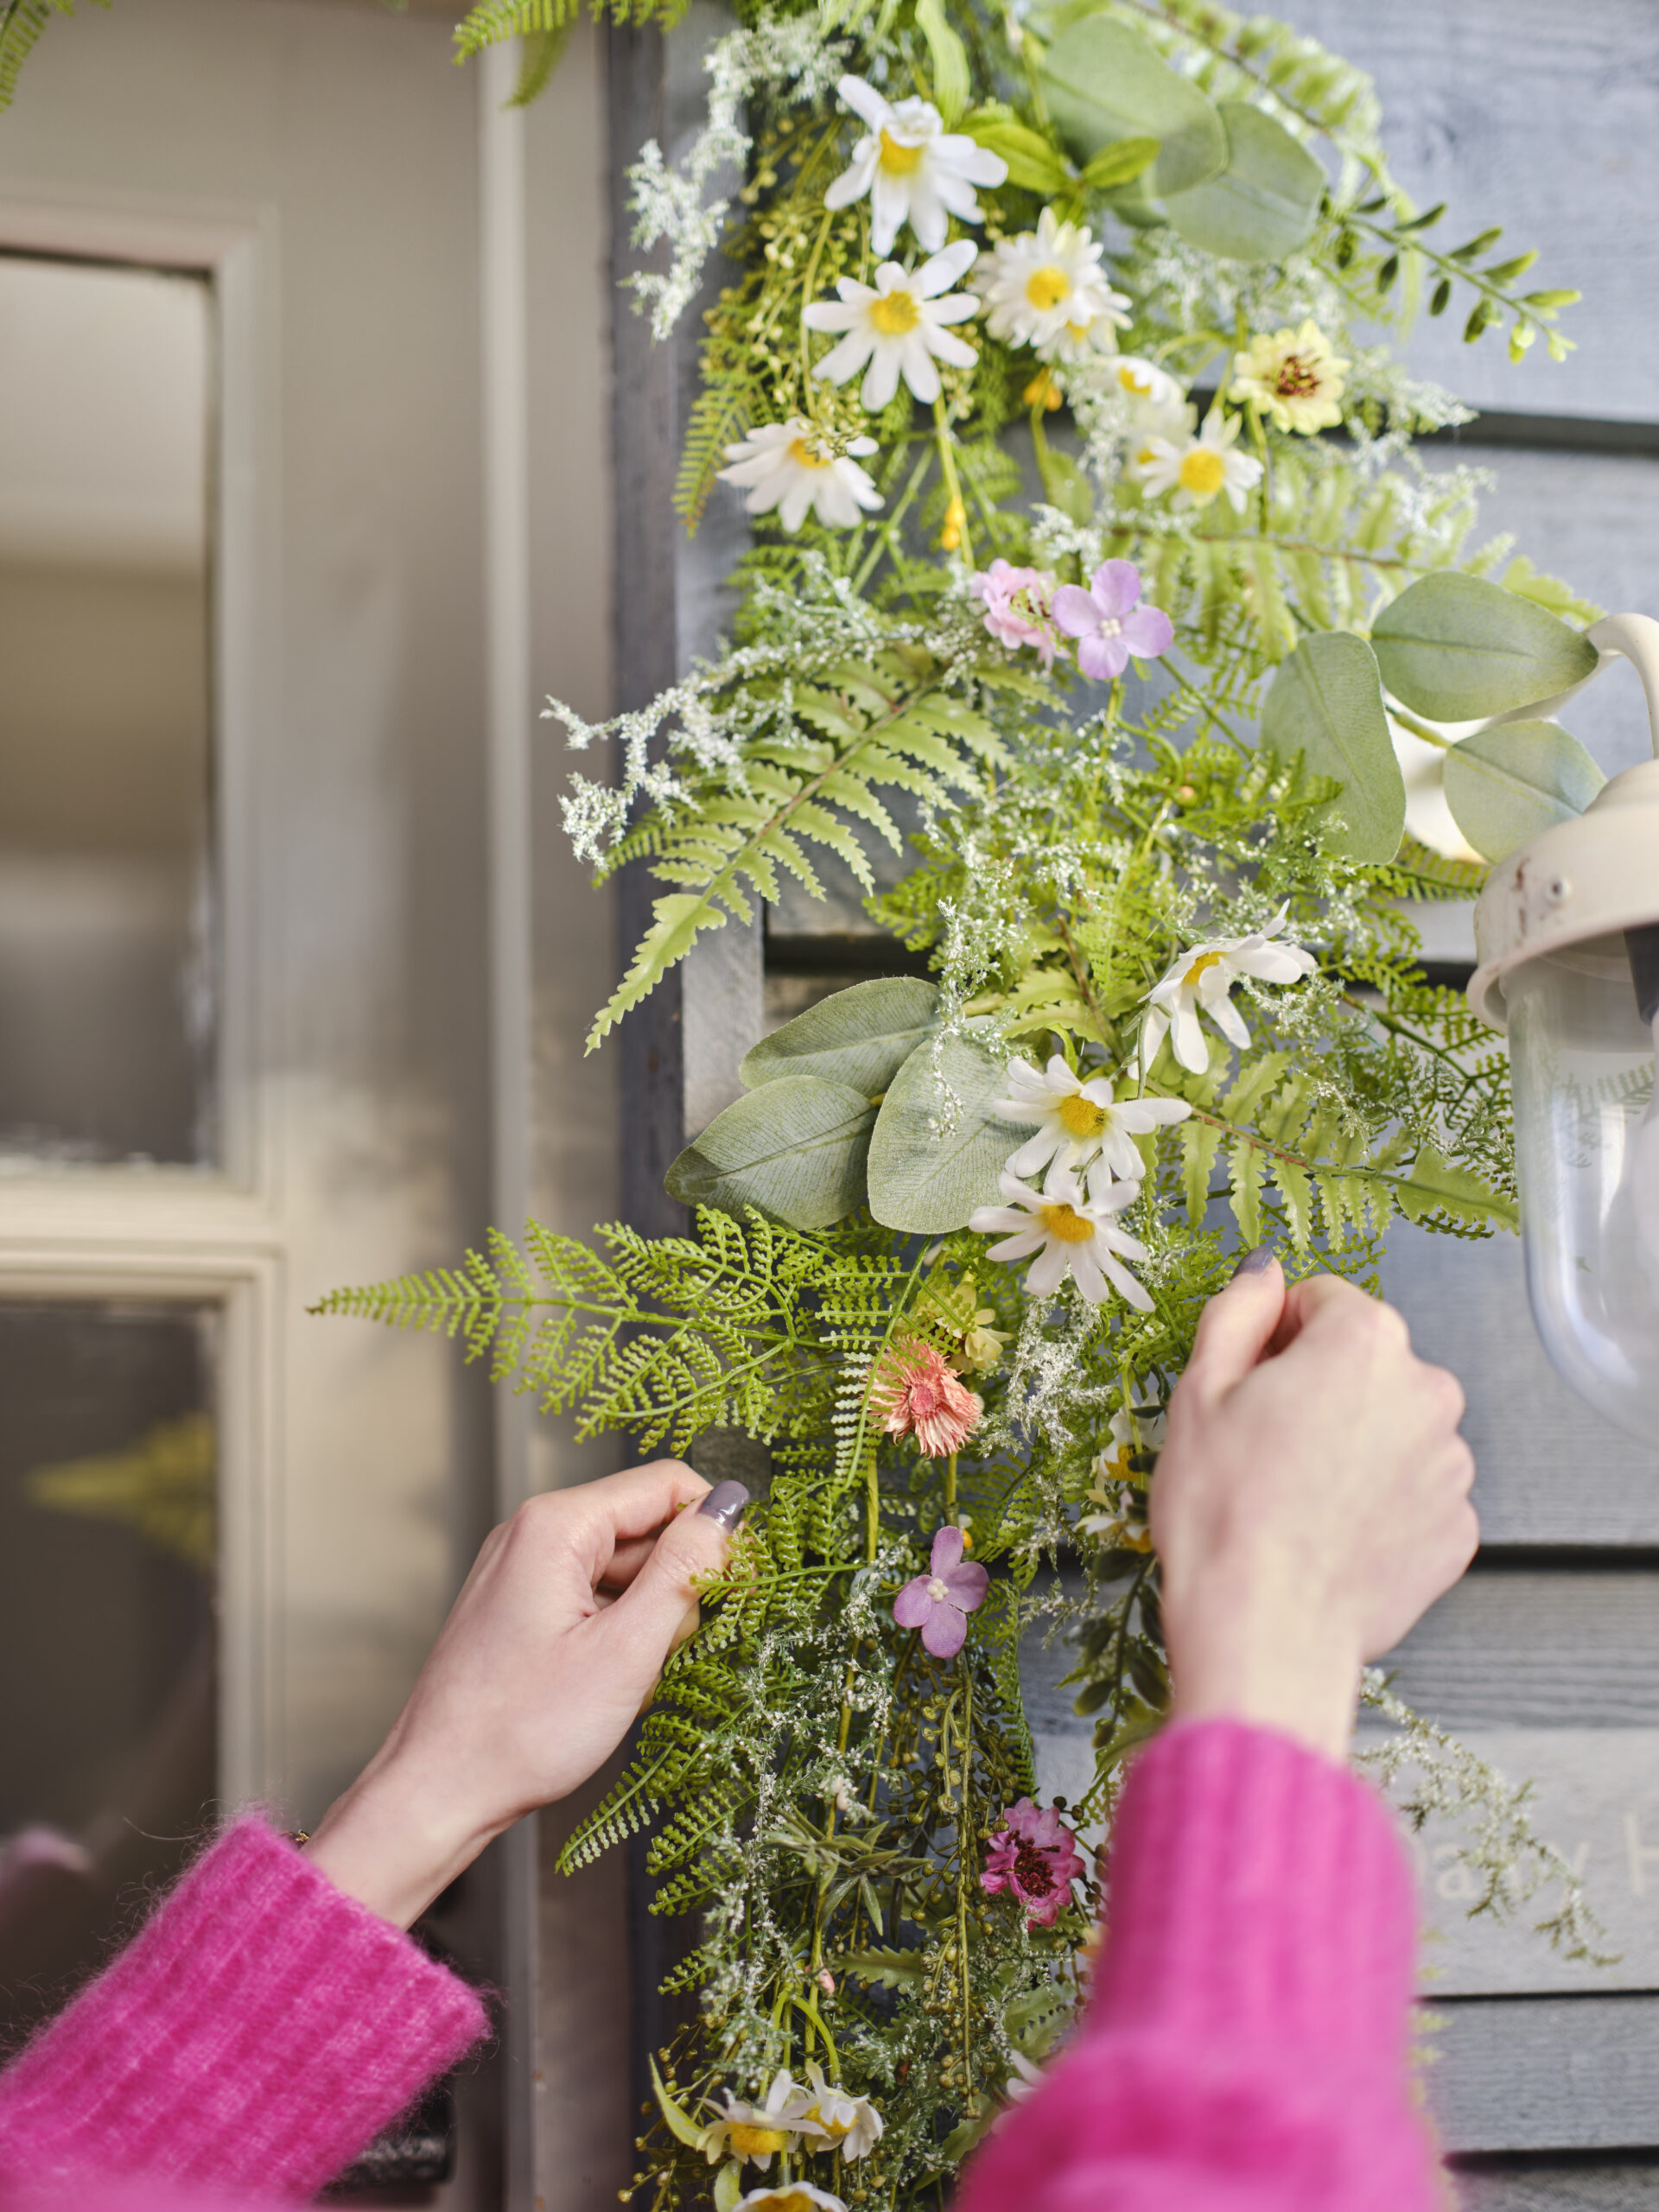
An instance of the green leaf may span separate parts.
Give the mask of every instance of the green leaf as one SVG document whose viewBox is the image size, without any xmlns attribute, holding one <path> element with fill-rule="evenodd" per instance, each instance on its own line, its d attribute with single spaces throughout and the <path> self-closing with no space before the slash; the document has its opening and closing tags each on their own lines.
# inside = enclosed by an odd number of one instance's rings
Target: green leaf
<svg viewBox="0 0 1659 2212">
<path fill-rule="evenodd" d="M 1186 191 L 1166 193 L 1166 212 L 1172 226 L 1192 245 L 1222 257 L 1247 261 L 1280 260 L 1303 244 L 1313 228 L 1327 181 L 1319 162 L 1284 128 L 1256 107 L 1242 101 L 1223 101 L 1218 109 L 1228 138 L 1228 164 L 1222 174 Z"/>
<path fill-rule="evenodd" d="M 1331 849 L 1359 861 L 1388 862 L 1398 850 L 1405 817 L 1405 789 L 1384 710 L 1376 658 L 1362 639 L 1334 630 L 1311 635 L 1279 666 L 1268 693 L 1261 726 L 1262 742 L 1282 760 L 1300 753 L 1309 771 L 1341 780 L 1344 790 L 1317 813 L 1327 816 L 1339 810 L 1342 826 L 1329 823 L 1324 834 Z"/>
<path fill-rule="evenodd" d="M 1246 1140 L 1239 1140 L 1230 1144 L 1230 1203 L 1243 1245 L 1252 1249 L 1262 1242 L 1263 1232 L 1261 1200 L 1265 1154 L 1259 1146 Z"/>
<path fill-rule="evenodd" d="M 1052 197 L 1065 192 L 1071 181 L 1063 161 L 1046 138 L 1000 108 L 978 109 L 963 119 L 961 128 L 982 147 L 998 155 L 1007 165 L 1009 183 Z"/>
<path fill-rule="evenodd" d="M 1274 1155 L 1268 1161 L 1270 1174 L 1281 1196 L 1294 1249 L 1306 1251 L 1313 1230 L 1313 1195 L 1308 1171 L 1302 1166 Z"/>
<path fill-rule="evenodd" d="M 1211 1175 L 1224 1131 L 1211 1122 L 1191 1118 L 1179 1124 L 1179 1139 L 1182 1159 L 1183 1191 L 1190 1223 L 1196 1228 L 1202 1225 L 1209 1200 Z"/>
<path fill-rule="evenodd" d="M 696 2149 L 701 2147 L 702 2133 L 678 2103 L 670 2095 L 658 2072 L 655 2057 L 648 2061 L 655 2098 L 664 2121 L 677 2139 L 690 2147 Z"/>
<path fill-rule="evenodd" d="M 915 22 L 926 41 L 933 68 L 933 96 L 947 130 L 953 128 L 967 106 L 970 86 L 968 57 L 961 38 L 946 20 L 942 0 L 916 0 Z"/>
<path fill-rule="evenodd" d="M 1084 471 L 1072 457 L 1056 448 L 1050 448 L 1046 457 L 1045 486 L 1050 502 L 1079 528 L 1091 522 L 1096 509 L 1093 486 Z"/>
<path fill-rule="evenodd" d="M 744 2193 L 743 2161 L 734 2157 L 722 2164 L 715 2178 L 714 2191 L 714 2212 L 735 2212 Z"/>
<path fill-rule="evenodd" d="M 906 1058 L 938 1025 L 938 989 L 917 978 L 879 978 L 855 984 L 825 999 L 766 1038 L 747 1054 L 739 1071 L 742 1082 L 752 1090 L 785 1076 L 810 1075 L 850 1087 L 872 1101 L 886 1092 Z"/>
<path fill-rule="evenodd" d="M 1436 1211 L 1475 1223 L 1491 1222 L 1512 1230 L 1519 1229 L 1519 1211 L 1513 1201 L 1490 1188 L 1471 1173 L 1451 1166 L 1433 1147 L 1425 1145 L 1420 1151 L 1409 1178 L 1395 1186 L 1394 1195 L 1402 1211 L 1416 1224 Z"/>
<path fill-rule="evenodd" d="M 1082 168 L 1082 182 L 1090 189 L 1104 192 L 1119 188 L 1135 181 L 1157 160 L 1160 149 L 1160 140 L 1151 137 L 1129 137 L 1105 147 Z"/>
<path fill-rule="evenodd" d="M 1160 195 L 1191 189 L 1220 173 L 1227 161 L 1227 134 L 1217 108 L 1198 87 L 1168 66 L 1147 41 L 1126 25 L 1094 16 L 1072 24 L 1051 45 L 1040 65 L 1040 83 L 1050 115 L 1079 163 L 1087 163 L 1109 145 L 1153 136 L 1160 141 L 1160 152 L 1149 172 L 1151 186 Z"/>
<path fill-rule="evenodd" d="M 890 1988 L 918 1986 L 925 1979 L 928 1963 L 926 1955 L 920 1951 L 899 1950 L 876 1947 L 844 1955 L 836 1961 L 836 1974 L 849 1975 L 857 1980 Z"/>
<path fill-rule="evenodd" d="M 1438 721 L 1472 720 L 1498 714 L 1563 693 L 1594 672 L 1599 657 L 1586 638 L 1531 601 L 1480 578 L 1448 569 L 1421 577 L 1382 610 L 1372 626 L 1372 641 L 1385 684 L 1406 706 Z"/>
<path fill-rule="evenodd" d="M 1006 1091 L 1006 1071 L 985 1047 L 969 1037 L 957 1035 L 918 1047 L 895 1077 L 877 1119 L 868 1153 L 869 1205 L 878 1222 L 897 1230 L 936 1234 L 963 1227 L 975 1208 L 998 1201 L 998 1174 L 1021 1140 L 1020 1132 L 996 1119 L 992 1108 Z"/>
<path fill-rule="evenodd" d="M 1503 860 L 1544 830 L 1582 814 L 1605 782 L 1601 771 L 1583 746 L 1559 726 L 1547 721 L 1501 723 L 1471 734 L 1451 748 L 1444 756 L 1444 791 L 1454 819 L 1469 842 L 1490 861 Z"/>
<path fill-rule="evenodd" d="M 734 1214 L 748 1205 L 798 1230 L 825 1227 L 843 1218 L 863 1200 L 866 1158 L 877 1112 L 865 1092 L 802 1073 L 768 1082 L 727 1107 L 673 1163 L 665 1179 L 669 1194 L 683 1203 L 715 1206 Z"/>
</svg>

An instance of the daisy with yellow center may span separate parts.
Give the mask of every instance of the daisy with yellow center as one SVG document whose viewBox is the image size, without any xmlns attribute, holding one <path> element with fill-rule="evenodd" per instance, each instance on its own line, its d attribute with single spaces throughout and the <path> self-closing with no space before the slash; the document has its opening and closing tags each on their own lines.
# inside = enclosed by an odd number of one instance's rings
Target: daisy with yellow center
<svg viewBox="0 0 1659 2212">
<path fill-rule="evenodd" d="M 855 526 L 863 514 L 885 504 L 857 457 L 876 452 L 876 442 L 866 436 L 850 440 L 839 455 L 826 446 L 818 429 L 804 417 L 793 416 L 783 423 L 759 427 L 724 450 L 729 466 L 719 472 L 721 479 L 747 492 L 747 512 L 758 515 L 776 509 L 784 529 L 797 531 L 810 511 L 827 527 L 845 529 Z"/>
<path fill-rule="evenodd" d="M 1198 435 L 1179 439 L 1150 434 L 1131 458 L 1128 473 L 1154 495 L 1171 494 L 1171 505 L 1178 510 L 1202 508 L 1224 492 L 1236 512 L 1242 512 L 1263 469 L 1259 460 L 1236 451 L 1241 418 L 1224 417 L 1213 410 Z"/>
<path fill-rule="evenodd" d="M 1098 1160 L 1108 1178 L 1138 1182 L 1146 1170 L 1134 1139 L 1185 1119 L 1192 1109 L 1185 1102 L 1157 1096 L 1116 1098 L 1112 1079 L 1104 1076 L 1082 1080 L 1057 1052 L 1042 1072 L 1020 1058 L 1008 1063 L 1008 1095 L 992 1109 L 1003 1121 L 1034 1124 L 1039 1132 L 1010 1156 L 1007 1167 L 1015 1176 L 1029 1176 L 1047 1166 L 1049 1185 Z"/>
<path fill-rule="evenodd" d="M 1057 220 L 1052 209 L 1043 210 L 1037 231 L 997 243 L 988 301 L 989 334 L 1014 346 L 1034 346 L 1044 359 L 1073 359 L 1088 350 L 1114 352 L 1116 330 L 1128 322 L 1128 298 L 1113 289 L 1100 266 L 1103 246 L 1082 226 Z"/>
<path fill-rule="evenodd" d="M 1338 403 L 1344 388 L 1344 373 L 1351 364 L 1346 358 L 1337 356 L 1326 335 L 1311 318 L 1295 330 L 1287 327 L 1253 338 L 1249 347 L 1235 355 L 1233 396 L 1254 402 L 1281 430 L 1310 435 L 1340 423 L 1343 416 Z"/>
<path fill-rule="evenodd" d="M 1273 942 L 1285 928 L 1287 908 L 1282 906 L 1272 922 L 1242 938 L 1209 942 L 1183 951 L 1148 995 L 1139 1054 L 1141 1067 L 1149 1069 L 1167 1035 L 1179 1064 L 1196 1074 L 1208 1071 L 1210 1046 L 1199 1019 L 1202 1014 L 1241 1052 L 1250 1046 L 1249 1030 L 1230 997 L 1234 983 L 1246 976 L 1280 984 L 1294 982 L 1319 965 L 1313 954 L 1296 945 Z"/>
<path fill-rule="evenodd" d="M 1087 1193 L 1071 1173 L 1052 1174 L 1040 1195 L 1005 1169 L 998 1179 L 1004 1205 L 979 1208 L 968 1224 L 976 1234 L 1001 1234 L 1002 1241 L 990 1247 L 988 1257 L 1005 1263 L 1032 1257 L 1026 1278 L 1027 1294 L 1033 1297 L 1047 1297 L 1071 1274 L 1081 1295 L 1093 1305 L 1103 1302 L 1110 1287 L 1141 1312 L 1151 1310 L 1151 1297 L 1122 1263 L 1122 1259 L 1145 1260 L 1145 1246 L 1115 1225 L 1114 1218 L 1141 1196 L 1140 1182 L 1095 1181 Z"/>
<path fill-rule="evenodd" d="M 779 2069 L 770 2085 L 763 2105 L 734 2101 L 728 2092 L 724 2115 L 703 2130 L 699 2142 L 711 2164 L 725 2158 L 752 2162 L 765 2172 L 775 2153 L 797 2149 L 804 2133 L 817 2139 L 822 2132 L 798 2113 L 804 2093 L 784 2068 Z"/>
<path fill-rule="evenodd" d="M 804 320 L 810 329 L 846 334 L 817 365 L 814 374 L 836 385 L 844 384 L 861 368 L 866 370 L 860 396 L 865 409 L 878 413 L 893 398 L 901 375 L 916 399 L 930 405 L 942 391 L 937 362 L 961 367 L 972 366 L 977 352 L 948 328 L 976 315 L 981 302 L 976 295 L 950 291 L 975 261 L 978 250 L 971 241 L 957 240 L 912 272 L 890 261 L 877 267 L 874 288 L 844 276 L 837 282 L 838 302 L 817 302 L 805 308 Z"/>
<path fill-rule="evenodd" d="M 855 146 L 849 167 L 830 184 L 824 196 L 825 207 L 836 211 L 868 195 L 871 201 L 873 251 L 879 257 L 890 254 L 901 227 L 907 223 L 925 251 L 934 253 L 944 245 L 950 215 L 967 224 L 984 219 L 973 188 L 1000 186 L 1007 177 L 1007 163 L 966 135 L 945 133 L 938 107 L 914 96 L 892 104 L 861 78 L 849 74 L 838 80 L 839 96 L 866 125 L 866 134 Z"/>
<path fill-rule="evenodd" d="M 801 2089 L 796 2101 L 798 2120 L 816 2127 L 824 2149 L 837 2148 L 845 2161 L 855 2162 L 868 2155 L 885 2132 L 885 2123 L 868 2096 L 849 2094 L 838 2086 L 827 2082 L 817 2062 L 810 2060 L 806 2065 L 811 2090 Z"/>
<path fill-rule="evenodd" d="M 739 2200 L 734 2212 L 848 2212 L 843 2199 L 805 2182 L 796 2182 L 753 2190 Z"/>
<path fill-rule="evenodd" d="M 1167 1418 L 1162 1411 L 1135 1415 L 1124 1408 L 1112 1415 L 1109 1429 L 1110 1446 L 1096 1456 L 1090 1469 L 1095 1479 L 1086 1495 L 1104 1510 L 1085 1517 L 1080 1523 L 1081 1532 L 1095 1536 L 1110 1548 L 1147 1552 L 1152 1548 L 1147 1518 L 1146 1460 L 1162 1446 Z"/>
</svg>

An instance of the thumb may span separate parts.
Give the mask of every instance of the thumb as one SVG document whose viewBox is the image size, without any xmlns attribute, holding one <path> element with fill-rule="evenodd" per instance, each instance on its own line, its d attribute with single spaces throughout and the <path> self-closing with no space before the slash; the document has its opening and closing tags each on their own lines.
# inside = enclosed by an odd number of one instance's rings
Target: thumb
<svg viewBox="0 0 1659 2212">
<path fill-rule="evenodd" d="M 1209 1301 L 1201 1316 L 1184 1379 L 1202 1398 L 1212 1402 L 1229 1393 L 1261 1360 L 1271 1343 L 1284 1312 L 1286 1292 L 1283 1272 L 1270 1245 L 1257 1246 L 1241 1262 L 1230 1283 Z"/>
<path fill-rule="evenodd" d="M 617 1659 L 630 1673 L 638 1672 L 641 1688 L 656 1678 L 672 1649 L 696 1626 L 697 1599 L 693 1580 L 718 1571 L 726 1564 L 731 1535 L 751 1497 L 744 1484 L 725 1480 L 710 1491 L 697 1507 L 683 1511 L 663 1532 L 630 1584 L 602 1616 L 607 1640 L 618 1645 Z"/>
</svg>

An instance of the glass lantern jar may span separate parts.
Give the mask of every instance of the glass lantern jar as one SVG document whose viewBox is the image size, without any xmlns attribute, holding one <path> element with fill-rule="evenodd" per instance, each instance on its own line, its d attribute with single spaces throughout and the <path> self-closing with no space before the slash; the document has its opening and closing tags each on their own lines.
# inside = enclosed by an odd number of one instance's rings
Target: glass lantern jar
<svg viewBox="0 0 1659 2212">
<path fill-rule="evenodd" d="M 1611 779 L 1582 814 L 1555 823 L 1493 868 L 1475 910 L 1478 966 L 1468 993 L 1474 1013 L 1509 1034 L 1522 1230 L 1530 1302 L 1538 1332 L 1554 1365 L 1574 1391 L 1624 1429 L 1659 1447 L 1659 1098 L 1656 1095 L 1656 1020 L 1659 1019 L 1659 757 Z M 1628 614 L 1604 618 L 1586 632 L 1604 660 L 1627 657 L 1643 680 L 1659 754 L 1659 621 Z M 1554 712 L 1571 694 L 1521 710 L 1532 716 Z"/>
<path fill-rule="evenodd" d="M 1529 1300 L 1539 1333 L 1553 1364 L 1569 1385 L 1623 1428 L 1659 1446 L 1659 1113 L 1655 1110 L 1655 1034 L 1642 1014 L 1626 941 L 1613 935 L 1573 944 L 1522 963 L 1504 978 L 1516 1125 L 1516 1148 Z"/>
</svg>

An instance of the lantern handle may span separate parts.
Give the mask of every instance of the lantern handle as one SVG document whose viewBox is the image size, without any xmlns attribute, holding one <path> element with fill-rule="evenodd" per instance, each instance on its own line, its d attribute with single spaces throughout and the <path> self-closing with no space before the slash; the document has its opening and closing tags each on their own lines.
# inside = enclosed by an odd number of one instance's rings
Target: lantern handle
<svg viewBox="0 0 1659 2212">
<path fill-rule="evenodd" d="M 1604 616 L 1583 633 L 1599 653 L 1598 665 L 1588 677 L 1554 697 L 1517 707 L 1495 717 L 1491 725 L 1552 717 L 1593 681 L 1611 660 L 1624 657 L 1632 664 L 1642 683 L 1647 703 L 1655 756 L 1659 759 L 1659 620 L 1643 613 L 1627 613 Z"/>
</svg>

